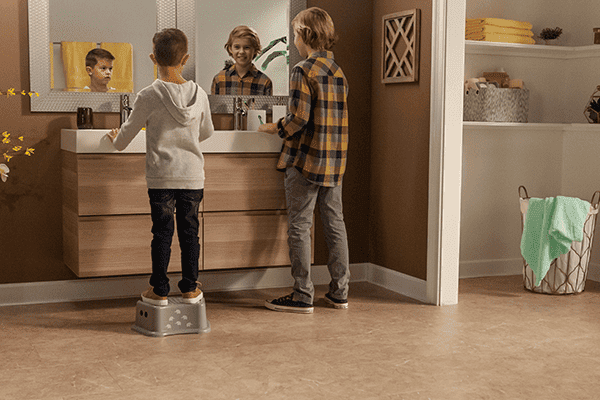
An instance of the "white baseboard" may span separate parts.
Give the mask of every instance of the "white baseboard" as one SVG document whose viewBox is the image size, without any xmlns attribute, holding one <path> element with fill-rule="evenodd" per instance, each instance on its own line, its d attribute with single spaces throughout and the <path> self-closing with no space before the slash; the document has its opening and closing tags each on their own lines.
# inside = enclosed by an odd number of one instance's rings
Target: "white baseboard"
<svg viewBox="0 0 600 400">
<path fill-rule="evenodd" d="M 0 306 L 112 299 L 135 297 L 148 288 L 149 275 L 123 277 L 91 278 L 63 281 L 5 284 L 0 285 Z M 246 290 L 282 287 L 291 287 L 293 283 L 289 267 L 247 270 L 223 271 L 201 271 L 199 278 L 202 282 L 202 289 L 207 292 Z M 351 282 L 366 281 L 420 301 L 426 302 L 426 282 L 416 278 L 369 263 L 351 264 Z M 312 268 L 311 275 L 314 285 L 329 284 L 330 278 L 326 266 L 320 265 Z M 181 277 L 177 274 L 170 274 L 172 290 L 176 290 L 176 283 Z"/>
<path fill-rule="evenodd" d="M 485 260 L 463 261 L 459 261 L 459 278 L 468 278 L 492 276 L 499 276 L 518 275 L 522 274 L 523 262 L 522 258 L 517 258 L 513 259 L 493 259 Z"/>
</svg>

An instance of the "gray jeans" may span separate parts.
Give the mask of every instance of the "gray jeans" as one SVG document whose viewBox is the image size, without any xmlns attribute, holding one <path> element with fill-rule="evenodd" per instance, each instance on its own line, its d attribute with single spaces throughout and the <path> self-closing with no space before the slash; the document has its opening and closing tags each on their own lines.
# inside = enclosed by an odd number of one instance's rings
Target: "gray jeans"
<svg viewBox="0 0 600 400">
<path fill-rule="evenodd" d="M 329 293 L 331 297 L 342 300 L 347 300 L 350 275 L 347 235 L 342 210 L 342 185 L 335 187 L 326 187 L 311 183 L 294 167 L 286 168 L 284 181 L 288 213 L 288 241 L 292 275 L 295 281 L 294 286 L 294 300 L 312 304 L 314 296 L 314 287 L 310 277 L 311 259 L 311 237 L 310 232 L 312 225 L 315 206 L 318 202 L 326 242 L 329 251 L 328 268 L 331 278 L 329 286 Z"/>
</svg>

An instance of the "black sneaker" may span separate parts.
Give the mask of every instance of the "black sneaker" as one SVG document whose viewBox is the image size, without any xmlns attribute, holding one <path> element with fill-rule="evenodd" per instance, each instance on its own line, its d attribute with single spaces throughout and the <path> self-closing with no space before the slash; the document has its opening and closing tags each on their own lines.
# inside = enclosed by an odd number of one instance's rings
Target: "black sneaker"
<svg viewBox="0 0 600 400">
<path fill-rule="evenodd" d="M 292 294 L 269 301 L 265 301 L 265 306 L 269 309 L 276 311 L 288 312 L 301 313 L 313 313 L 314 309 L 313 305 L 304 302 L 298 301 L 293 301 L 293 294 Z"/>
<path fill-rule="evenodd" d="M 325 302 L 329 305 L 332 306 L 337 309 L 347 309 L 348 307 L 348 302 L 346 298 L 346 300 L 342 300 L 336 299 L 332 297 L 327 293 L 324 298 Z"/>
</svg>

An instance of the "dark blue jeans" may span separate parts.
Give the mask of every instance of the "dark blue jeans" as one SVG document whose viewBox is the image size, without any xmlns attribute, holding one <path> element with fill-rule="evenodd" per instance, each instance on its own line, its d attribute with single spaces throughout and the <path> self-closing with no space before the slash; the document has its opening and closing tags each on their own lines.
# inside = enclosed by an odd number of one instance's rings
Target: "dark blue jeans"
<svg viewBox="0 0 600 400">
<path fill-rule="evenodd" d="M 167 276 L 167 271 L 170 259 L 172 242 L 176 219 L 177 232 L 180 245 L 181 255 L 182 278 L 178 285 L 182 293 L 193 291 L 197 287 L 199 255 L 200 247 L 198 234 L 199 230 L 199 220 L 198 216 L 199 206 L 203 197 L 203 189 L 196 190 L 176 189 L 148 189 L 151 211 L 153 237 L 151 245 L 152 273 L 149 284 L 154 288 L 154 292 L 160 296 L 168 296 L 170 289 L 169 280 Z"/>
</svg>

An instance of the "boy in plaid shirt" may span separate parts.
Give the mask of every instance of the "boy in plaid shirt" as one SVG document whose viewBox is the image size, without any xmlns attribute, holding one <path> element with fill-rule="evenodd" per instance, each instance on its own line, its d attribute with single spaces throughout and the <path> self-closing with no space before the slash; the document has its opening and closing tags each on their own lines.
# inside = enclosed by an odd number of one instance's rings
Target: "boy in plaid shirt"
<svg viewBox="0 0 600 400">
<path fill-rule="evenodd" d="M 349 262 L 347 236 L 342 210 L 342 180 L 346 167 L 348 140 L 347 80 L 341 69 L 335 62 L 331 51 L 336 39 L 333 22 L 328 13 L 316 6 L 300 12 L 291 23 L 295 34 L 294 43 L 304 59 L 293 68 L 290 80 L 289 114 L 275 123 L 262 125 L 259 130 L 267 133 L 278 134 L 284 141 L 277 168 L 285 172 L 285 187 L 288 212 L 288 240 L 292 274 L 295 280 L 293 294 L 265 302 L 267 308 L 278 311 L 313 313 L 314 288 L 310 277 L 311 255 L 311 242 L 310 233 L 315 205 L 319 204 L 325 236 L 329 251 L 328 269 L 332 278 L 324 301 L 329 305 L 339 309 L 348 307 Z"/>
<path fill-rule="evenodd" d="M 231 66 L 227 66 L 214 77 L 211 87 L 211 94 L 216 95 L 272 95 L 273 87 L 271 79 L 265 74 L 258 70 L 252 62 L 254 58 L 261 50 L 261 46 L 259 37 L 256 31 L 252 28 L 242 25 L 233 29 L 226 44 L 224 46 L 230 56 L 234 59 L 235 63 Z"/>
</svg>

